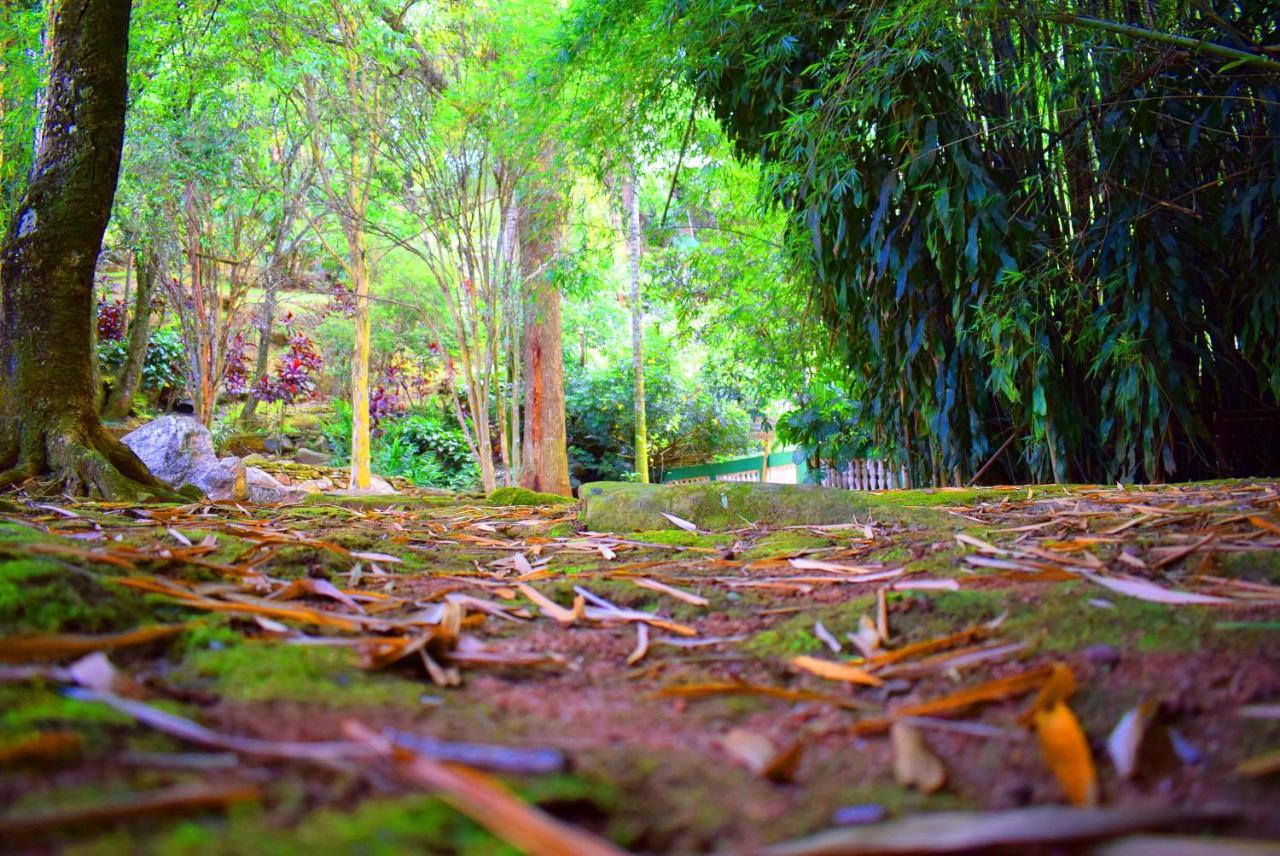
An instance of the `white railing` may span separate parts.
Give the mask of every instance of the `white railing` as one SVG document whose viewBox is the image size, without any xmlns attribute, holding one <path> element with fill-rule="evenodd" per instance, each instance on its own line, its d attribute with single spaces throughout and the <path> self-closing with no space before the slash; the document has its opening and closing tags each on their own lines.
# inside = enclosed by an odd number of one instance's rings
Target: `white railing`
<svg viewBox="0 0 1280 856">
<path fill-rule="evenodd" d="M 850 461 L 837 467 L 828 462 L 822 462 L 822 485 L 852 490 L 883 490 L 909 487 L 910 483 L 905 468 L 894 469 L 891 464 L 880 460 L 863 459 Z M 798 467 L 793 463 L 769 467 L 766 482 L 778 484 L 796 484 L 798 480 Z M 717 474 L 716 481 L 757 483 L 761 481 L 761 468 L 757 466 L 743 471 Z M 697 477 L 669 480 L 668 484 L 704 483 L 711 481 L 707 475 Z"/>
<path fill-rule="evenodd" d="M 836 467 L 832 466 L 827 462 L 823 462 L 823 473 L 821 484 L 830 487 L 837 487 L 852 490 L 884 490 L 910 487 L 910 481 L 905 468 L 894 469 L 892 465 L 882 460 L 866 459 L 857 459 Z"/>
</svg>

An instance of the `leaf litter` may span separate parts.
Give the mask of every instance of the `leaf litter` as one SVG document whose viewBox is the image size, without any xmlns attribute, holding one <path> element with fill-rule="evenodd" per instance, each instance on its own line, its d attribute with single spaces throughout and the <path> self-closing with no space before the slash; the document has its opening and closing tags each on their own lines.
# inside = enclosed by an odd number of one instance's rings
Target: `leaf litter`
<svg viewBox="0 0 1280 856">
<path fill-rule="evenodd" d="M 1265 482 L 1124 490 L 1090 487 L 946 506 L 946 523 L 790 527 L 818 545 L 746 559 L 772 532 L 758 525 L 735 533 L 733 549 L 668 543 L 646 535 L 552 531 L 574 520 L 550 509 L 469 506 L 346 508 L 315 516 L 226 504 L 129 508 L 65 502 L 8 518 L 47 537 L 0 545 L 5 557 L 58 563 L 158 606 L 131 626 L 0 634 L 0 687 L 56 687 L 77 705 L 99 705 L 172 743 L 167 751 L 140 752 L 77 721 L 36 722 L 21 734 L 0 735 L 0 798 L 53 786 L 72 771 L 91 786 L 103 757 L 140 776 L 72 810 L 11 808 L 0 814 L 0 840 L 25 842 L 139 820 L 216 813 L 234 802 L 276 803 L 280 775 L 305 783 L 323 806 L 326 779 L 352 781 L 365 795 L 386 788 L 433 793 L 501 839 L 534 854 L 770 848 L 771 853 L 946 852 L 987 847 L 1056 847 L 1187 825 L 1265 837 L 1280 835 L 1276 819 L 1258 808 L 1276 792 L 1280 733 L 1267 731 L 1280 708 L 1280 648 L 1268 627 L 1280 602 L 1276 575 L 1237 573 L 1280 555 L 1280 490 Z M 419 682 L 421 709 L 351 706 L 337 690 L 316 685 L 314 702 L 240 701 L 173 675 L 204 632 L 238 634 L 246 645 L 349 650 L 368 681 Z M 625 803 L 598 803 L 586 821 L 521 799 L 519 782 L 565 772 L 626 791 Z M 1159 640 L 1184 616 L 1203 633 L 1251 633 L 1251 649 L 1227 643 L 1162 652 Z M 818 831 L 855 815 L 880 822 L 853 830 Z M 1118 653 L 1099 666 L 1087 652 L 1106 638 Z M 722 808 L 693 820 L 686 806 L 708 798 Z M 168 770 L 173 783 L 156 790 L 148 771 Z M 916 794 L 909 801 L 877 795 L 895 785 Z M 844 804 L 852 782 L 865 797 L 862 805 Z M 1124 601 L 1150 605 L 1164 614 L 1135 612 Z M 669 516 L 672 525 L 699 535 L 695 524 Z M 1107 625 L 1136 614 L 1123 635 Z M 1201 810 L 1206 793 L 1227 809 Z M 1089 606 L 1102 589 L 1112 609 Z M 1041 602 L 1059 604 L 1039 619 Z M 703 781 L 711 798 L 689 790 Z"/>
</svg>

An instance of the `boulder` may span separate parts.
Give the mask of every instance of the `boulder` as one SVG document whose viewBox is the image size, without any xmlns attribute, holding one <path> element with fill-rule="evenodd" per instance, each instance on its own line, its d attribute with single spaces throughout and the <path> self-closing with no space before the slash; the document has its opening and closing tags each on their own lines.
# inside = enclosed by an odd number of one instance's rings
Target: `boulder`
<svg viewBox="0 0 1280 856">
<path fill-rule="evenodd" d="M 250 467 L 246 469 L 247 499 L 251 502 L 259 504 L 272 504 L 299 501 L 306 495 L 306 491 L 285 485 L 269 474 L 262 470 L 255 467 Z"/>
<path fill-rule="evenodd" d="M 332 456 L 304 447 L 294 452 L 291 456 L 293 460 L 300 464 L 315 466 L 328 466 Z"/>
<path fill-rule="evenodd" d="M 158 479 L 176 488 L 188 484 L 196 486 L 211 500 L 243 499 L 247 496 L 246 467 L 237 457 L 218 459 L 209 430 L 193 418 L 176 415 L 166 415 L 144 425 L 120 438 L 134 452 Z"/>
</svg>

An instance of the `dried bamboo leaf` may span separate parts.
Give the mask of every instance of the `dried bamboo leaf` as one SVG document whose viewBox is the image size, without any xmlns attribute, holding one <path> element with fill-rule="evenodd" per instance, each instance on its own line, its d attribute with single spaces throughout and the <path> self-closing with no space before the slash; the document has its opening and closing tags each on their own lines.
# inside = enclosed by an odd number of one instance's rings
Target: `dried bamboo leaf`
<svg viewBox="0 0 1280 856">
<path fill-rule="evenodd" d="M 1209 824 L 1233 818 L 1234 812 L 1153 808 L 1079 808 L 1055 806 L 1038 807 L 991 812 L 940 812 L 924 813 L 880 824 L 829 830 L 804 839 L 774 845 L 761 851 L 762 856 L 905 856 L 909 854 L 953 854 L 996 851 L 1033 852 L 1091 842 L 1142 831 L 1196 823 Z"/>
<path fill-rule="evenodd" d="M 1068 799 L 1076 806 L 1093 806 L 1098 802 L 1098 789 L 1096 773 L 1087 740 L 1077 718 L 1068 706 L 1060 700 L 1035 712 L 1035 725 L 1044 757 L 1063 789 Z"/>
<path fill-rule="evenodd" d="M 806 655 L 794 657 L 789 661 L 793 667 L 829 680 L 859 684 L 865 686 L 881 686 L 883 681 L 863 668 L 846 663 L 830 661 Z"/>
<path fill-rule="evenodd" d="M 393 743 L 360 723 L 349 721 L 343 725 L 348 736 L 380 755 L 394 761 L 397 774 L 404 780 L 425 788 L 499 837 L 533 856 L 624 856 L 624 852 L 605 840 L 558 820 L 517 798 L 490 777 L 462 766 L 445 764 Z"/>
<path fill-rule="evenodd" d="M 896 782 L 904 787 L 913 787 L 925 794 L 935 793 L 945 784 L 947 773 L 941 761 L 929 748 L 919 730 L 899 720 L 890 727 L 890 736 L 894 754 L 894 771 Z"/>
</svg>

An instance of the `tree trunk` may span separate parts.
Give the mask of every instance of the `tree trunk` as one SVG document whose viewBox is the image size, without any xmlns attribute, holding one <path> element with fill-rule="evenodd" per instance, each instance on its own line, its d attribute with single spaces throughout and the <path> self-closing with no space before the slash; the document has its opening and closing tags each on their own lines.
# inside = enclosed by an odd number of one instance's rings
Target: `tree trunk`
<svg viewBox="0 0 1280 856">
<path fill-rule="evenodd" d="M 274 278 L 267 283 L 264 296 L 264 302 L 259 322 L 259 333 L 254 374 L 250 385 L 255 384 L 258 379 L 266 376 L 269 365 L 270 343 L 276 308 L 277 296 L 277 283 Z M 249 394 L 241 410 L 240 421 L 241 425 L 250 425 L 253 421 L 259 400 L 256 395 Z"/>
<path fill-rule="evenodd" d="M 95 408 L 93 332 L 93 274 L 114 196 L 123 140 L 127 79 L 128 29 L 132 0 L 60 0 L 55 11 L 50 56 L 50 77 L 40 146 L 23 197 L 5 237 L 0 264 L 0 363 L 6 376 L 0 391 L 0 459 L 9 469 L 0 476 L 0 484 L 10 484 L 48 472 L 57 476 L 52 489 L 112 498 L 142 498 L 145 494 L 176 497 L 155 479 L 131 451 L 104 431 Z"/>
<path fill-rule="evenodd" d="M 349 233 L 350 264 L 353 275 L 353 288 L 355 299 L 354 326 L 355 330 L 351 384 L 352 428 L 351 472 L 349 487 L 355 489 L 368 489 L 371 484 L 370 458 L 371 448 L 369 369 L 370 356 L 369 281 L 363 230 L 358 225 Z"/>
<path fill-rule="evenodd" d="M 141 382 L 150 333 L 151 307 L 157 273 L 155 258 L 144 251 L 137 254 L 137 287 L 134 310 L 129 329 L 129 337 L 125 361 L 116 378 L 102 414 L 106 419 L 120 419 L 128 414 Z"/>
<path fill-rule="evenodd" d="M 572 496 L 568 471 L 563 370 L 563 348 L 559 293 L 551 275 L 551 265 L 560 248 L 562 199 L 553 186 L 554 177 L 549 168 L 550 157 L 542 157 L 543 171 L 535 179 L 527 200 L 519 208 L 520 269 L 526 291 L 524 351 L 525 396 L 521 486 L 536 491 Z"/>
<path fill-rule="evenodd" d="M 643 303 L 641 298 L 640 259 L 642 248 L 639 201 L 634 172 L 624 180 L 622 187 L 623 203 L 627 219 L 627 231 L 631 288 L 630 294 L 634 385 L 633 403 L 635 419 L 635 470 L 639 483 L 649 483 L 647 425 L 644 368 L 643 329 Z"/>
</svg>

